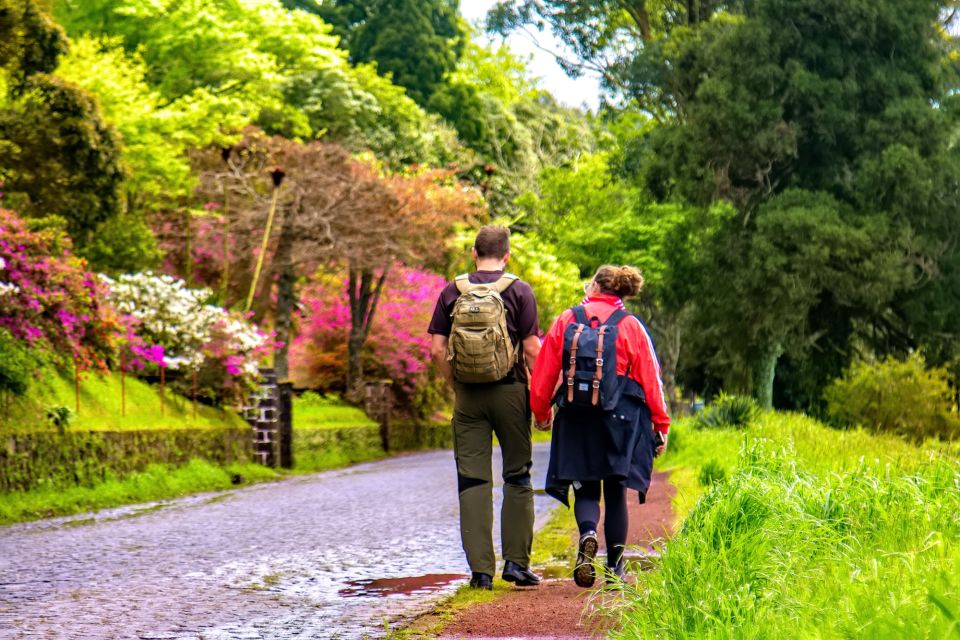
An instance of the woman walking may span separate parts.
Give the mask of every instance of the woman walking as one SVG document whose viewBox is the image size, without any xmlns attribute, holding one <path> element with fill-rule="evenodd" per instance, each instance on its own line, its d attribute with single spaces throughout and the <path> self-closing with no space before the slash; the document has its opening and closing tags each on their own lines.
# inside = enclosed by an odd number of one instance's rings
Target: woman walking
<svg viewBox="0 0 960 640">
<path fill-rule="evenodd" d="M 601 512 L 601 495 L 605 506 L 604 529 L 609 573 L 622 580 L 624 573 L 623 551 L 628 531 L 626 488 L 637 490 L 642 504 L 649 487 L 654 457 L 664 452 L 670 423 L 653 342 L 640 320 L 625 311 L 622 299 L 638 295 L 644 282 L 637 268 L 602 266 L 585 288 L 586 297 L 580 305 L 561 313 L 546 336 L 531 379 L 531 404 L 538 430 L 553 430 L 546 492 L 567 505 L 570 486 L 574 488 L 574 510 L 580 534 L 574 580 L 580 587 L 592 586 L 596 578 L 594 559 L 598 550 L 597 528 Z M 552 414 L 552 402 L 559 406 L 555 421 Z"/>
</svg>

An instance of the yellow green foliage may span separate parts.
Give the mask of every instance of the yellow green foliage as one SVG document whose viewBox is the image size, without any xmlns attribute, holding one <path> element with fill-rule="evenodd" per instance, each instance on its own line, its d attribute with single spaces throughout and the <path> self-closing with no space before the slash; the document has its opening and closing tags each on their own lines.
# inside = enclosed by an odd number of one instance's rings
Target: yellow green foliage
<svg viewBox="0 0 960 640">
<path fill-rule="evenodd" d="M 890 357 L 878 362 L 859 362 L 850 367 L 843 376 L 826 389 L 825 393 L 829 414 L 837 421 L 849 424 L 858 424 L 873 431 L 893 433 L 918 440 L 929 437 L 953 439 L 960 433 L 960 419 L 953 410 L 953 391 L 949 384 L 949 373 L 943 368 L 927 368 L 922 355 L 915 353 L 903 361 Z"/>
</svg>

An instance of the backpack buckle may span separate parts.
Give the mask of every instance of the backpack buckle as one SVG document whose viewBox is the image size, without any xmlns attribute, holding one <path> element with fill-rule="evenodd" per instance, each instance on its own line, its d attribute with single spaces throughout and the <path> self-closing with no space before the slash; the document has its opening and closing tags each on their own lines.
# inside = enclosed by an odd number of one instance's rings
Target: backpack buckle
<svg viewBox="0 0 960 640">
<path fill-rule="evenodd" d="M 568 387 L 572 387 L 574 384 L 574 378 L 572 377 L 568 377 L 567 380 L 567 385 Z"/>
<path fill-rule="evenodd" d="M 600 380 L 593 380 L 592 387 L 594 389 L 599 389 L 600 385 Z"/>
<path fill-rule="evenodd" d="M 604 359 L 602 358 L 597 358 L 596 363 L 597 367 L 603 367 L 604 363 Z"/>
<path fill-rule="evenodd" d="M 576 363 L 576 356 L 571 356 L 569 360 L 569 362 L 572 366 L 573 365 Z"/>
</svg>

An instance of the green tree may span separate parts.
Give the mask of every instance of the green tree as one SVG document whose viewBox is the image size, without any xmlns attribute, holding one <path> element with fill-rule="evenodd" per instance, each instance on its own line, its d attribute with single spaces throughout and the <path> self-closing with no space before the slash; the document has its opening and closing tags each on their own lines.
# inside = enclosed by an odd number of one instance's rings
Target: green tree
<svg viewBox="0 0 960 640">
<path fill-rule="evenodd" d="M 125 176 L 120 159 L 120 143 L 115 131 L 103 118 L 96 98 L 74 84 L 50 74 L 67 48 L 68 41 L 61 28 L 32 0 L 4 0 L 0 5 L 0 84 L 7 91 L 0 103 L 0 178 L 3 182 L 6 201 L 26 215 L 62 219 L 81 253 L 93 237 L 99 225 L 121 214 L 124 209 L 121 185 Z"/>
<path fill-rule="evenodd" d="M 368 65 L 351 65 L 328 24 L 315 15 L 299 10 L 287 10 L 276 0 L 212 3 L 199 1 L 143 3 L 135 0 L 93 0 L 81 3 L 56 0 L 57 14 L 72 35 L 116 36 L 130 55 L 141 56 L 146 70 L 145 79 L 165 103 L 215 97 L 223 117 L 222 127 L 228 134 L 237 121 L 255 122 L 269 132 L 308 139 L 323 137 L 355 151 L 369 149 L 393 163 L 429 162 L 440 163 L 450 160 L 448 149 L 453 138 L 443 126 L 424 112 L 402 91 Z"/>
<path fill-rule="evenodd" d="M 16 90 L 24 85 L 28 77 L 36 73 L 50 73 L 56 67 L 58 58 L 67 50 L 67 39 L 63 30 L 42 8 L 35 0 L 0 0 L 0 65 L 8 75 L 12 89 Z"/>
<path fill-rule="evenodd" d="M 431 98 L 428 108 L 444 117 L 457 131 L 460 138 L 478 157 L 468 174 L 483 189 L 495 215 L 513 218 L 517 213 L 516 199 L 525 192 L 538 190 L 539 173 L 544 167 L 565 165 L 593 146 L 593 137 L 583 113 L 558 104 L 550 94 L 538 88 L 525 63 L 504 46 L 492 49 L 472 43 L 467 46 L 458 66 Z"/>
<path fill-rule="evenodd" d="M 465 34 L 462 22 L 458 15 L 459 0 L 336 0 L 320 7 L 310 7 L 298 2 L 301 8 L 314 11 L 335 26 L 337 34 L 344 38 L 354 62 L 375 63 L 380 74 L 389 74 L 395 83 L 407 89 L 411 97 L 422 105 L 426 105 L 430 97 L 443 82 L 446 74 L 454 70 L 463 47 Z"/>
<path fill-rule="evenodd" d="M 955 3 L 932 0 L 884 0 L 867 4 L 851 0 L 757 0 L 732 3 L 582 2 L 578 0 L 501 3 L 490 23 L 501 30 L 536 21 L 555 30 L 576 48 L 582 65 L 592 65 L 660 126 L 636 137 L 617 164 L 641 178 L 652 194 L 664 201 L 679 200 L 703 208 L 722 201 L 733 203 L 737 214 L 709 222 L 714 234 L 686 271 L 693 283 L 685 287 L 695 305 L 701 343 L 700 359 L 722 369 L 727 382 L 769 403 L 780 354 L 786 352 L 797 369 L 786 372 L 808 405 L 862 344 L 882 353 L 901 350 L 930 339 L 932 325 L 942 331 L 957 315 L 956 266 L 958 165 L 952 145 L 956 77 L 947 59 L 954 45 L 945 37 L 944 16 L 952 17 Z M 924 318 L 919 300 L 934 311 L 934 323 Z M 803 232 L 804 236 L 783 239 L 774 234 Z M 859 280 L 861 294 L 851 296 L 850 287 Z M 728 301 L 716 300 L 722 290 L 730 292 Z"/>
<path fill-rule="evenodd" d="M 119 139 L 114 130 L 104 121 L 94 97 L 70 83 L 48 74 L 33 74 L 26 82 L 21 93 L 0 114 L 0 164 L 4 182 L 5 198 L 22 213 L 37 217 L 58 216 L 66 220 L 68 232 L 81 250 L 90 240 L 99 224 L 123 212 L 121 185 L 125 176 L 120 163 Z"/>
<path fill-rule="evenodd" d="M 579 266 L 579 279 L 588 279 L 602 264 L 630 264 L 640 268 L 645 278 L 645 287 L 637 303 L 639 312 L 653 335 L 661 362 L 664 382 L 668 397 L 676 401 L 676 374 L 686 342 L 684 319 L 689 312 L 687 300 L 678 293 L 673 283 L 671 265 L 683 264 L 683 255 L 692 251 L 695 245 L 686 238 L 675 240 L 690 213 L 690 207 L 655 203 L 643 189 L 613 174 L 609 165 L 610 152 L 585 153 L 568 167 L 547 167 L 540 176 L 540 194 L 528 193 L 517 200 L 527 215 L 525 222 L 555 249 L 559 260 Z"/>
<path fill-rule="evenodd" d="M 69 53 L 62 58 L 56 71 L 57 75 L 86 89 L 97 97 L 105 120 L 116 128 L 122 139 L 122 159 L 130 174 L 124 186 L 130 211 L 161 209 L 175 205 L 191 194 L 197 185 L 187 153 L 190 149 L 232 143 L 237 138 L 225 132 L 240 130 L 248 120 L 230 111 L 230 105 L 204 89 L 198 89 L 172 101 L 165 99 L 147 83 L 148 67 L 138 54 L 127 54 L 117 40 L 101 40 L 88 36 L 82 36 L 72 43 Z"/>
</svg>

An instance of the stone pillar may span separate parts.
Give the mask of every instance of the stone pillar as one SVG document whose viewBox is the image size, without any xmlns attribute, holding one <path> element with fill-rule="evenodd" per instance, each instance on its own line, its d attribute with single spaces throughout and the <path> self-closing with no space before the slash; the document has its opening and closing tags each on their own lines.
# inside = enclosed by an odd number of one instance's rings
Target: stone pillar
<svg viewBox="0 0 960 640">
<path fill-rule="evenodd" d="M 261 379 L 258 389 L 251 394 L 243 408 L 243 416 L 251 425 L 253 433 L 254 462 L 274 468 L 280 464 L 280 426 L 279 395 L 276 377 L 273 368 L 260 368 Z"/>
<path fill-rule="evenodd" d="M 390 381 L 381 381 L 379 382 L 370 382 L 365 385 L 364 406 L 365 412 L 374 420 L 380 423 L 380 433 L 383 448 L 387 453 L 390 449 L 390 415 L 393 404 L 393 400 Z"/>
</svg>

